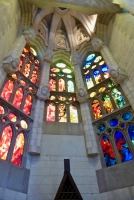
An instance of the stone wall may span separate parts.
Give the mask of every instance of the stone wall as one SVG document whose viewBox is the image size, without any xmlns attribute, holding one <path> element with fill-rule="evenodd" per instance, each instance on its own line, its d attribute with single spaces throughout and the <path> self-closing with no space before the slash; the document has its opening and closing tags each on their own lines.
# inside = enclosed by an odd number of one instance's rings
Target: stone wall
<svg viewBox="0 0 134 200">
<path fill-rule="evenodd" d="M 2 60 L 12 45 L 15 40 L 17 36 L 18 28 L 20 17 L 20 11 L 19 7 L 18 2 L 17 0 L 1 0 L 0 3 L 0 37 L 0 45 L 1 49 L 0 54 L 0 62 L 1 64 Z"/>
</svg>

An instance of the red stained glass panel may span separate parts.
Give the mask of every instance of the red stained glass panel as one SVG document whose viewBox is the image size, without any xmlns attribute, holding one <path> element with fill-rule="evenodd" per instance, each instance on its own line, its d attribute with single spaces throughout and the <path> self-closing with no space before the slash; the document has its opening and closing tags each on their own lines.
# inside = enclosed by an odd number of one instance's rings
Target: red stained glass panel
<svg viewBox="0 0 134 200">
<path fill-rule="evenodd" d="M 24 106 L 23 111 L 24 112 L 28 115 L 30 115 L 32 106 L 32 98 L 29 94 L 26 98 Z"/>
<path fill-rule="evenodd" d="M 24 137 L 23 133 L 21 133 L 17 136 L 15 146 L 14 147 L 13 154 L 11 162 L 16 165 L 19 166 L 21 166 L 23 153 L 24 149 L 25 140 Z"/>
<path fill-rule="evenodd" d="M 8 80 L 5 85 L 2 91 L 1 96 L 3 98 L 7 101 L 9 101 L 11 95 L 14 87 L 14 85 L 13 81 L 9 80 Z"/>
<path fill-rule="evenodd" d="M 37 81 L 37 71 L 33 71 L 31 79 L 31 83 L 32 81 L 35 85 Z"/>
<path fill-rule="evenodd" d="M 29 75 L 31 68 L 30 64 L 26 64 L 24 70 L 23 75 L 24 73 L 24 76 L 28 78 L 29 76 Z"/>
<path fill-rule="evenodd" d="M 54 79 L 50 79 L 49 83 L 50 91 L 56 91 L 56 81 Z"/>
<path fill-rule="evenodd" d="M 0 107 L 0 114 L 4 114 L 5 112 L 4 108 L 1 106 Z"/>
<path fill-rule="evenodd" d="M 49 122 L 54 122 L 55 120 L 55 104 L 54 103 L 50 103 L 47 107 L 47 114 L 46 121 Z"/>
<path fill-rule="evenodd" d="M 0 159 L 5 160 L 6 160 L 8 152 L 10 147 L 12 136 L 12 130 L 11 126 L 6 126 L 8 127 L 4 128 L 2 135 L 0 139 Z"/>
<path fill-rule="evenodd" d="M 59 82 L 59 92 L 64 92 L 65 90 L 65 81 L 63 79 L 59 79 L 58 84 Z"/>
<path fill-rule="evenodd" d="M 97 119 L 103 116 L 102 115 L 102 114 L 100 105 L 98 100 L 94 100 L 92 104 L 92 109 L 94 114 L 94 118 Z"/>
<path fill-rule="evenodd" d="M 15 95 L 13 102 L 13 105 L 18 108 L 20 108 L 23 96 L 23 92 L 22 88 L 18 88 Z"/>
</svg>

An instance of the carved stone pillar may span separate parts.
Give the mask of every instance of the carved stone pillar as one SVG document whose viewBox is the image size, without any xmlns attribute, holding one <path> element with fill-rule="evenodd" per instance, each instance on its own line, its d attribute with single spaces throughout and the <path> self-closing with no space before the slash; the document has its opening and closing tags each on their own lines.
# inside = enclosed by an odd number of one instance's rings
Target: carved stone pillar
<svg viewBox="0 0 134 200">
<path fill-rule="evenodd" d="M 52 51 L 48 49 L 48 50 L 45 55 L 44 61 L 45 61 L 43 65 L 40 82 L 39 88 L 37 92 L 37 99 L 35 107 L 34 118 L 33 116 L 34 121 L 32 126 L 31 139 L 30 138 L 29 153 L 31 154 L 40 155 L 41 137 L 42 139 L 43 129 L 44 114 L 45 104 L 45 100 L 49 99 L 50 92 L 48 82 L 49 84 L 49 80 L 50 64 L 53 56 L 53 52 Z"/>
<path fill-rule="evenodd" d="M 94 156 L 98 154 L 98 150 L 96 141 L 95 136 L 93 129 L 91 117 L 88 102 L 88 95 L 86 90 L 84 86 L 83 79 L 81 73 L 79 62 L 79 58 L 77 54 L 73 54 L 71 58 L 72 63 L 74 67 L 75 78 L 76 82 L 76 89 L 77 87 L 76 94 L 77 99 L 80 103 L 80 106 L 82 118 L 83 125 L 85 137 L 85 139 L 87 154 L 89 156 Z"/>
<path fill-rule="evenodd" d="M 22 36 L 17 37 L 15 41 L 7 54 L 3 60 L 2 65 L 4 69 L 7 74 L 15 73 L 18 69 L 18 68 L 20 61 L 20 57 L 24 47 L 25 47 L 26 43 L 26 41 L 24 35 L 20 35 Z"/>
<path fill-rule="evenodd" d="M 99 38 L 93 38 L 92 41 L 92 45 L 95 50 L 100 52 L 103 57 L 109 68 L 109 70 L 110 76 L 114 83 L 115 82 L 117 84 L 121 84 L 127 77 L 127 75 L 123 69 L 119 68 L 118 64 L 117 63 L 114 59 L 112 55 L 109 50 Z"/>
</svg>

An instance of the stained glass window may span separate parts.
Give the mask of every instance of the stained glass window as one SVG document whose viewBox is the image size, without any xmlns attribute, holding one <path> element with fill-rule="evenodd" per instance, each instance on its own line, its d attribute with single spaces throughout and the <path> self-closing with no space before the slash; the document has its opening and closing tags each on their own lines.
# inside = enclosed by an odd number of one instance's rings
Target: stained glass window
<svg viewBox="0 0 134 200">
<path fill-rule="evenodd" d="M 96 119 L 97 119 L 101 117 L 102 117 L 102 113 L 100 105 L 98 100 L 94 100 L 92 103 L 92 108 L 95 120 Z"/>
<path fill-rule="evenodd" d="M 70 107 L 70 122 L 74 123 L 78 123 L 78 114 L 76 106 L 73 104 L 71 104 Z"/>
<path fill-rule="evenodd" d="M 16 165 L 19 166 L 21 166 L 22 159 L 24 147 L 25 141 L 23 133 L 21 133 L 17 136 L 14 148 L 11 162 Z"/>
<path fill-rule="evenodd" d="M 13 134 L 11 126 L 6 126 L 8 127 L 5 127 L 2 133 L 2 135 L 0 139 L 0 159 L 5 160 L 6 160 L 7 156 L 10 146 L 12 138 L 12 134 Z"/>
<path fill-rule="evenodd" d="M 69 80 L 67 83 L 68 88 L 68 92 L 74 92 L 74 85 L 73 81 Z"/>
<path fill-rule="evenodd" d="M 123 107 L 126 103 L 121 93 L 117 88 L 113 88 L 112 91 L 112 95 L 113 97 L 117 107 L 119 108 Z"/>
<path fill-rule="evenodd" d="M 134 124 L 130 124 L 128 127 L 128 133 L 132 143 L 134 146 Z"/>
<path fill-rule="evenodd" d="M 2 91 L 1 96 L 3 98 L 7 101 L 9 101 L 9 100 L 14 88 L 14 84 L 12 80 L 8 80 L 5 85 Z"/>
<path fill-rule="evenodd" d="M 101 145 L 103 152 L 105 162 L 107 167 L 112 166 L 116 164 L 116 161 L 114 153 L 111 142 L 110 141 L 108 137 L 104 136 L 103 136 L 101 140 Z"/>
<path fill-rule="evenodd" d="M 58 88 L 59 88 L 59 92 L 64 92 L 65 90 L 65 81 L 63 79 L 59 79 L 59 83 Z"/>
<path fill-rule="evenodd" d="M 117 148 L 120 156 L 121 161 L 124 162 L 129 161 L 133 159 L 133 156 L 126 141 L 126 139 L 122 133 L 121 131 L 117 130 L 114 135 L 114 138 L 116 145 Z"/>
<path fill-rule="evenodd" d="M 20 108 L 23 96 L 23 92 L 22 88 L 18 88 L 20 89 L 17 89 L 13 102 L 13 105 L 18 108 Z"/>
<path fill-rule="evenodd" d="M 47 114 L 46 121 L 49 122 L 54 122 L 55 120 L 55 104 L 53 103 L 49 103 L 49 105 L 47 107 Z"/>
<path fill-rule="evenodd" d="M 28 95 L 26 98 L 24 105 L 23 112 L 27 114 L 28 115 L 30 115 L 32 106 L 32 99 L 31 95 Z"/>
<path fill-rule="evenodd" d="M 54 79 L 50 79 L 49 83 L 50 91 L 56 91 L 56 81 Z"/>
<path fill-rule="evenodd" d="M 58 106 L 59 112 L 59 122 L 67 122 L 67 117 L 66 108 L 65 104 L 61 104 Z"/>
<path fill-rule="evenodd" d="M 106 94 L 105 93 L 102 97 L 102 103 L 104 107 L 106 113 L 109 113 L 113 111 L 113 109 L 114 111 L 113 106 L 111 102 L 110 97 Z"/>
<path fill-rule="evenodd" d="M 87 75 L 86 78 L 86 82 L 88 90 L 89 89 L 94 86 L 92 79 L 90 75 Z"/>
</svg>

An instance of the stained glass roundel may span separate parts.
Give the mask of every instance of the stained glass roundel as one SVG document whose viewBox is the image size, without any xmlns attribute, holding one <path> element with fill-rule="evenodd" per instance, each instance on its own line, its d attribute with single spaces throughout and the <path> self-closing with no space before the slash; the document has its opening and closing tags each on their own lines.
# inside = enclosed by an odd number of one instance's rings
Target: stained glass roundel
<svg viewBox="0 0 134 200">
<path fill-rule="evenodd" d="M 118 122 L 119 121 L 115 118 L 114 118 L 110 120 L 109 123 L 110 126 L 113 127 L 117 126 Z"/>
<path fill-rule="evenodd" d="M 67 74 L 71 73 L 71 70 L 69 69 L 63 69 L 62 71 Z"/>
<path fill-rule="evenodd" d="M 67 75 L 67 78 L 73 78 L 73 76 L 71 75 Z"/>
<path fill-rule="evenodd" d="M 66 64 L 62 63 L 57 63 L 56 66 L 60 68 L 65 68 L 66 66 Z"/>
<path fill-rule="evenodd" d="M 101 124 L 97 127 L 99 128 L 97 129 L 99 133 L 100 133 L 104 132 L 106 128 L 105 124 Z"/>
<path fill-rule="evenodd" d="M 92 60 L 95 56 L 95 54 L 93 54 L 89 55 L 86 59 L 86 61 L 88 61 Z"/>
<path fill-rule="evenodd" d="M 123 112 L 122 118 L 124 121 L 128 121 L 132 119 L 133 116 L 132 115 L 130 112 L 125 112 L 124 114 Z"/>
<path fill-rule="evenodd" d="M 86 69 L 90 67 L 92 65 L 90 64 L 92 63 L 88 62 L 84 65 L 83 69 Z"/>
</svg>

